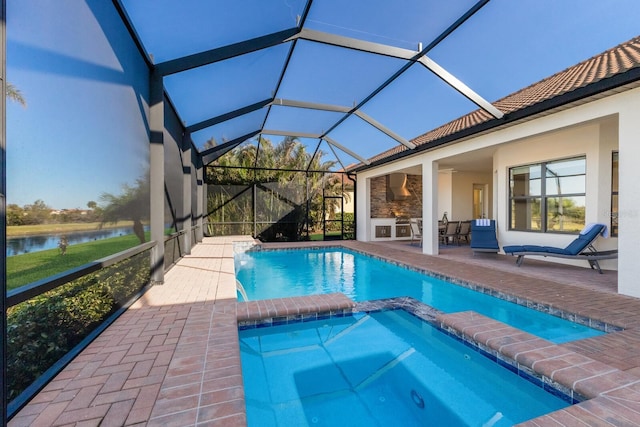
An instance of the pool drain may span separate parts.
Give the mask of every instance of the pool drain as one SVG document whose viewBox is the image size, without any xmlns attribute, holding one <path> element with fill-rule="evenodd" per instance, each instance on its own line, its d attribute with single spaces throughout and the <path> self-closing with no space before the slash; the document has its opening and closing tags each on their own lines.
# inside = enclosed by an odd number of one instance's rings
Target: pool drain
<svg viewBox="0 0 640 427">
<path fill-rule="evenodd" d="M 411 396 L 412 400 L 417 407 L 421 409 L 423 409 L 425 406 L 424 400 L 416 390 L 411 390 Z"/>
</svg>

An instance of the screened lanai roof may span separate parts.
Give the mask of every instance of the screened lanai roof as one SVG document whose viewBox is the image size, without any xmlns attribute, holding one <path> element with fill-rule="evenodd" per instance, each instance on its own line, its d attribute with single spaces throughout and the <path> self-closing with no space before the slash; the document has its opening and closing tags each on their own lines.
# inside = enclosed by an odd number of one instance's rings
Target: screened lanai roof
<svg viewBox="0 0 640 427">
<path fill-rule="evenodd" d="M 416 136 L 478 110 L 483 117 L 500 121 L 508 111 L 496 100 L 637 35 L 633 16 L 640 16 L 640 1 L 618 0 L 615 8 L 596 0 L 520 0 L 461 0 L 446 2 L 435 0 L 404 0 L 396 3 L 382 0 L 249 0 L 238 1 L 200 0 L 115 0 L 129 24 L 150 64 L 164 77 L 165 92 L 207 164 L 232 148 L 244 144 L 255 144 L 259 136 L 276 141 L 287 136 L 297 136 L 311 154 L 319 150 L 336 162 L 336 169 L 352 164 L 369 164 L 370 160 L 399 146 L 400 151 L 414 150 Z"/>
</svg>

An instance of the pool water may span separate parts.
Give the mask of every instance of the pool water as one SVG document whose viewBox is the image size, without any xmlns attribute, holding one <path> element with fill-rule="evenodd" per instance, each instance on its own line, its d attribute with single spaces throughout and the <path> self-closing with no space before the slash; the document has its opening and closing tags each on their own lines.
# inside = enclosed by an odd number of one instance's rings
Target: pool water
<svg viewBox="0 0 640 427">
<path fill-rule="evenodd" d="M 472 310 L 555 343 L 561 343 L 600 335 L 604 332 L 575 323 L 510 302 L 364 255 L 343 249 L 315 250 L 252 251 L 236 254 L 235 259 L 236 277 L 243 287 L 249 300 L 253 300 L 341 292 L 356 301 L 362 301 L 407 296 L 412 297 L 443 312 L 449 313 Z M 535 287 L 535 280 L 530 284 Z"/>
<path fill-rule="evenodd" d="M 367 314 L 357 313 L 352 316 L 240 331 L 240 346 L 248 422 L 249 426 L 449 426 L 509 426 L 569 406 L 566 401 L 547 392 L 403 310 L 391 310 Z"/>
</svg>

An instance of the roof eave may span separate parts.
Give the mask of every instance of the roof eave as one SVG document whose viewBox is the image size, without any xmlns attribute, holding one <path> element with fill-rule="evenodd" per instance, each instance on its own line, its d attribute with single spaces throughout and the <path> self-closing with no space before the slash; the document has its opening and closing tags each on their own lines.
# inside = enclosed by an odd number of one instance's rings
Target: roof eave
<svg viewBox="0 0 640 427">
<path fill-rule="evenodd" d="M 633 83 L 640 82 L 640 67 L 636 67 L 626 71 L 573 90 L 507 114 L 501 119 L 492 119 L 473 126 L 420 145 L 411 150 L 406 150 L 372 162 L 368 165 L 360 165 L 349 172 L 361 172 L 373 168 L 428 150 L 447 144 L 455 143 L 480 133 L 495 130 L 500 127 L 525 119 L 529 119 L 535 116 L 578 101 L 584 100 L 599 94 Z"/>
</svg>

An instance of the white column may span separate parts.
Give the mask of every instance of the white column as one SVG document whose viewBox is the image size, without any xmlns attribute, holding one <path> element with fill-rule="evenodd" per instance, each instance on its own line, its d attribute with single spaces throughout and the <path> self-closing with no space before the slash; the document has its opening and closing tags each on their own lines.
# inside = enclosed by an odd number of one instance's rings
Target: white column
<svg viewBox="0 0 640 427">
<path fill-rule="evenodd" d="M 371 226 L 370 215 L 371 210 L 370 179 L 358 176 L 356 183 L 356 214 L 357 216 L 356 221 L 357 227 L 356 236 L 356 240 L 361 241 L 371 241 L 370 230 Z"/>
<path fill-rule="evenodd" d="M 640 148 L 638 144 L 638 137 L 640 133 L 640 121 L 638 115 L 640 108 L 640 100 L 636 97 L 635 101 L 625 105 L 626 108 L 620 111 L 619 118 L 619 226 L 618 248 L 619 252 L 618 265 L 618 293 L 640 298 L 640 265 L 637 261 L 638 253 L 638 243 L 640 239 L 640 187 L 638 183 L 640 179 L 640 170 L 637 164 L 637 160 L 640 155 Z"/>
<path fill-rule="evenodd" d="M 422 249 L 424 254 L 433 255 L 438 255 L 438 245 L 439 241 L 437 224 L 438 218 L 438 163 L 433 161 L 428 160 L 422 162 L 422 184 L 423 192 L 422 196 L 423 204 L 422 208 L 423 212 L 423 247 Z"/>
</svg>

